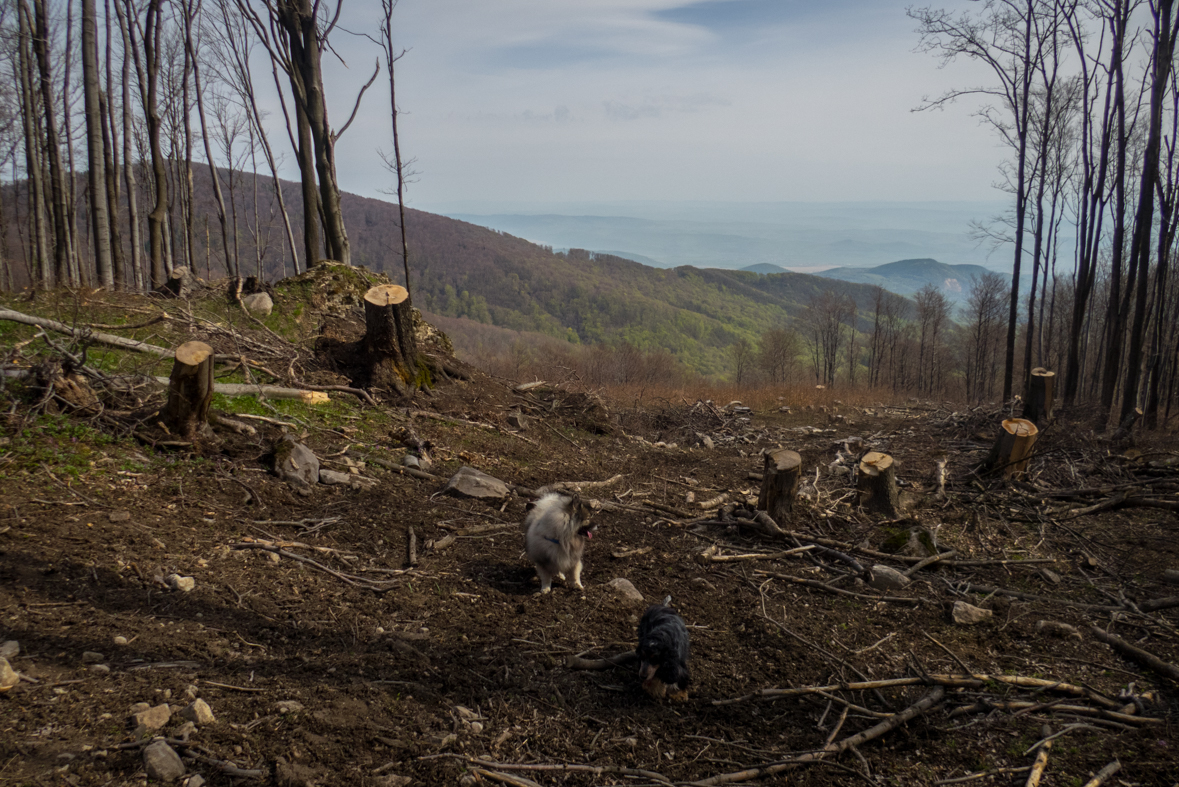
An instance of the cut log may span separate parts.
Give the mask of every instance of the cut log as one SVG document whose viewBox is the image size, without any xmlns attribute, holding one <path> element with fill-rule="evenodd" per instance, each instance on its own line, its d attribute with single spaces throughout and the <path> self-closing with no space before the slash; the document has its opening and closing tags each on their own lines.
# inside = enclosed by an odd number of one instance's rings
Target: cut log
<svg viewBox="0 0 1179 787">
<path fill-rule="evenodd" d="M 1002 472 L 1005 478 L 1025 471 L 1038 435 L 1038 429 L 1032 421 L 1020 418 L 1014 418 L 1003 421 L 993 448 L 984 466 L 990 471 Z"/>
<path fill-rule="evenodd" d="M 402 395 L 406 393 L 408 383 L 415 383 L 417 376 L 417 352 L 411 308 L 407 289 L 391 284 L 372 287 L 365 294 L 366 331 L 363 344 L 368 359 L 371 384 L 392 389 Z"/>
<path fill-rule="evenodd" d="M 1143 414 L 1142 408 L 1134 408 L 1121 422 L 1111 438 L 1114 442 L 1119 442 L 1128 438 L 1132 433 L 1135 424 Z"/>
<path fill-rule="evenodd" d="M 801 472 L 801 457 L 797 452 L 785 449 L 777 449 L 764 453 L 764 470 L 757 508 L 767 512 L 772 520 L 782 526 L 791 521 L 794 504 L 797 496 Z"/>
<path fill-rule="evenodd" d="M 891 456 L 880 452 L 869 452 L 863 456 L 859 464 L 857 476 L 857 488 L 859 492 L 859 504 L 869 511 L 891 519 L 900 518 L 899 501 L 895 472 L 896 464 Z"/>
<path fill-rule="evenodd" d="M 169 380 L 168 400 L 160 414 L 160 420 L 173 433 L 185 439 L 192 439 L 208 430 L 208 413 L 214 391 L 213 372 L 214 353 L 211 347 L 203 342 L 192 341 L 181 345 L 176 351 L 175 361 Z"/>
<path fill-rule="evenodd" d="M 1044 424 L 1052 418 L 1054 402 L 1054 383 L 1055 373 L 1042 367 L 1032 369 L 1028 387 L 1026 401 L 1022 418 L 1038 425 Z"/>
</svg>

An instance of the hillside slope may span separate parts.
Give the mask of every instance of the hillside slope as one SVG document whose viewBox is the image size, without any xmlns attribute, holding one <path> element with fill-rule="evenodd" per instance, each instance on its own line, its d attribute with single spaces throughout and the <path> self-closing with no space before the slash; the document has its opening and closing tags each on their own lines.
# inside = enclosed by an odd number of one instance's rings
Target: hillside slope
<svg viewBox="0 0 1179 787">
<path fill-rule="evenodd" d="M 963 300 L 969 291 L 971 280 L 990 270 L 982 266 L 970 264 L 946 264 L 931 258 L 901 260 L 870 268 L 841 267 L 819 272 L 819 276 L 850 282 L 879 286 L 902 295 L 910 296 L 929 284 L 937 286 L 952 300 Z"/>
</svg>

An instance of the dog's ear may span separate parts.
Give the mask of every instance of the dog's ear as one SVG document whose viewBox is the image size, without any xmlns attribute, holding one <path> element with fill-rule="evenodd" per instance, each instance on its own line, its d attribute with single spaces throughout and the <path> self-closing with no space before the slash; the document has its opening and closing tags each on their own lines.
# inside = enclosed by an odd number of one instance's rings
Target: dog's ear
<svg viewBox="0 0 1179 787">
<path fill-rule="evenodd" d="M 581 499 L 578 493 L 570 493 L 568 500 L 568 512 L 573 513 L 580 511 L 583 506 Z"/>
</svg>

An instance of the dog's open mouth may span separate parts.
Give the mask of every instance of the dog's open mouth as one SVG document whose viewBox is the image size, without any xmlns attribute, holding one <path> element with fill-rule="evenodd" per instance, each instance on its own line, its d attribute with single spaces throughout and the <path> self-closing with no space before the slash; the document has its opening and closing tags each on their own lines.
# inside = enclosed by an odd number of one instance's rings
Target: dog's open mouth
<svg viewBox="0 0 1179 787">
<path fill-rule="evenodd" d="M 594 530 L 596 526 L 594 525 L 589 525 L 579 528 L 579 534 L 587 539 L 592 539 Z"/>
</svg>

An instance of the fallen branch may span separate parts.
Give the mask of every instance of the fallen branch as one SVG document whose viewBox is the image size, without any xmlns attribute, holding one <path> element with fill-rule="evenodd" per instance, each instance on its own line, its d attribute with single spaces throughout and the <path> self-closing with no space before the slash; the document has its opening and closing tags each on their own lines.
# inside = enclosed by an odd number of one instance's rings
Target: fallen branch
<svg viewBox="0 0 1179 787">
<path fill-rule="evenodd" d="M 1089 629 L 1098 639 L 1110 645 L 1116 650 L 1138 662 L 1147 666 L 1157 673 L 1168 678 L 1173 681 L 1179 682 L 1179 668 L 1172 664 L 1161 659 L 1147 651 L 1130 644 L 1118 637 L 1095 626 Z"/>
<path fill-rule="evenodd" d="M 563 763 L 544 764 L 540 763 L 500 763 L 478 757 L 449 753 L 426 755 L 416 758 L 420 761 L 439 759 L 461 759 L 478 768 L 523 771 L 587 773 L 599 776 L 610 773 L 641 777 L 665 784 L 673 784 L 670 780 L 657 772 L 620 766 L 602 765 L 604 766 Z"/>
<path fill-rule="evenodd" d="M 93 332 L 88 329 L 77 329 L 62 323 L 45 318 L 36 317 L 5 309 L 0 309 L 0 320 L 6 320 L 48 329 L 80 339 L 118 348 L 155 355 L 162 358 L 174 359 L 174 351 L 169 349 L 100 332 Z"/>
<path fill-rule="evenodd" d="M 286 550 L 279 547 L 260 543 L 236 543 L 228 545 L 232 549 L 258 549 L 271 552 L 286 558 L 309 565 L 337 578 L 349 585 L 366 589 L 379 593 L 387 592 L 393 588 L 392 579 L 379 583 L 359 577 L 342 573 L 311 559 Z M 406 571 L 395 572 L 390 573 L 406 573 Z"/>
<path fill-rule="evenodd" d="M 639 660 L 635 651 L 629 651 L 614 656 L 598 659 L 586 659 L 581 654 L 568 656 L 565 664 L 568 669 L 599 671 L 608 669 L 612 667 L 625 667 L 633 664 Z"/>
<path fill-rule="evenodd" d="M 1115 759 L 1103 768 L 1091 779 L 1084 784 L 1083 787 L 1098 787 L 1115 774 L 1122 768 L 1121 763 Z"/>
<path fill-rule="evenodd" d="M 1048 761 L 1050 750 L 1052 744 L 1051 731 L 1046 724 L 1042 729 L 1042 734 L 1046 739 L 1040 747 L 1037 753 L 1036 759 L 1024 787 L 1038 787 L 1041 780 Z"/>
<path fill-rule="evenodd" d="M 735 562 L 757 560 L 774 560 L 792 556 L 815 549 L 816 545 L 808 545 L 788 550 L 771 553 L 753 553 L 733 555 L 726 555 L 715 553 L 711 553 L 707 550 L 701 554 L 703 558 L 710 562 Z"/>
<path fill-rule="evenodd" d="M 756 575 L 767 576 L 797 584 L 815 588 L 838 595 L 866 600 L 883 602 L 920 604 L 924 599 L 913 597 L 889 596 L 866 594 L 846 590 L 815 580 L 790 576 L 783 574 L 761 570 L 755 570 Z"/>
</svg>

